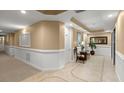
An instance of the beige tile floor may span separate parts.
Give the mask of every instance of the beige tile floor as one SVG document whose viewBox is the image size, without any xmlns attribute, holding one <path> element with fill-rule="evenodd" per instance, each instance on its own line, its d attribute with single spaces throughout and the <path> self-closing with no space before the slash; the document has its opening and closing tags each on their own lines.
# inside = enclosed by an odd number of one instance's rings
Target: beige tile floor
<svg viewBox="0 0 124 93">
<path fill-rule="evenodd" d="M 85 63 L 85 64 L 80 63 L 76 63 L 74 62 L 66 64 L 64 68 L 60 70 L 55 71 L 51 71 L 41 72 L 38 74 L 24 80 L 25 81 L 31 81 L 38 82 L 36 81 L 49 82 L 99 82 L 97 81 L 102 82 L 116 82 L 118 81 L 115 71 L 114 66 L 112 66 L 111 59 L 109 57 L 99 56 L 91 56 L 90 59 L 88 59 Z"/>
<path fill-rule="evenodd" d="M 114 67 L 111 62 L 111 60 L 109 57 L 99 56 L 91 56 L 85 63 L 85 64 L 73 62 L 71 62 L 65 65 L 66 66 L 62 69 L 54 71 L 40 71 L 20 61 L 15 59 L 12 57 L 8 56 L 3 53 L 0 53 L 0 81 L 14 81 L 31 82 L 116 82 L 118 81 L 117 76 L 116 76 Z"/>
<path fill-rule="evenodd" d="M 9 81 L 14 82 L 16 82 L 24 80 L 26 78 L 31 77 L 31 76 L 40 72 L 40 70 L 38 70 L 20 61 L 15 59 L 14 58 L 7 55 L 2 52 L 0 52 L 0 82 L 11 82 Z"/>
</svg>

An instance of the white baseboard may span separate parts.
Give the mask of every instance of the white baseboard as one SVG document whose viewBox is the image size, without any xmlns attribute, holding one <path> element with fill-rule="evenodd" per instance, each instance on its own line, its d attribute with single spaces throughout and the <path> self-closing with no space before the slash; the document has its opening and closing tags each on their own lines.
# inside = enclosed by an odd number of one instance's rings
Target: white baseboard
<svg viewBox="0 0 124 93">
<path fill-rule="evenodd" d="M 116 63 L 115 67 L 117 76 L 119 80 L 119 81 L 124 82 L 124 55 L 118 51 L 116 51 Z"/>
<path fill-rule="evenodd" d="M 120 83 L 121 81 L 120 77 L 117 71 L 115 69 L 115 72 L 119 81 Z"/>
</svg>

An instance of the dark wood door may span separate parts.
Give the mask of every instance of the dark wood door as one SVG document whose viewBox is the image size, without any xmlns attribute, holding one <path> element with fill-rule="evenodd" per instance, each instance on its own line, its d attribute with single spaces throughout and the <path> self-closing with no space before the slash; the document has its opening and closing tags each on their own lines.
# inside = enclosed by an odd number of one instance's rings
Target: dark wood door
<svg viewBox="0 0 124 93">
<path fill-rule="evenodd" d="M 116 28 L 115 28 L 112 33 L 111 38 L 111 56 L 113 63 L 114 66 L 115 64 L 115 62 L 116 58 L 115 60 L 116 56 L 116 52 L 115 54 L 116 50 L 115 52 L 116 48 L 116 35 L 115 37 L 116 32 Z"/>
</svg>

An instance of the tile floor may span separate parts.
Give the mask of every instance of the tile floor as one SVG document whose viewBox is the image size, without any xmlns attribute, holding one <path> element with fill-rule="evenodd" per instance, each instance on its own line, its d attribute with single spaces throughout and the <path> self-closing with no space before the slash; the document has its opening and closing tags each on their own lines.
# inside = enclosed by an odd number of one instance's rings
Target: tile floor
<svg viewBox="0 0 124 93">
<path fill-rule="evenodd" d="M 81 63 L 71 62 L 65 65 L 66 66 L 62 69 L 54 71 L 40 71 L 18 60 L 3 53 L 0 53 L 0 81 L 13 81 L 30 82 L 117 82 L 118 80 L 115 71 L 114 67 L 112 64 L 110 57 L 100 56 L 92 56 L 84 63 L 86 64 Z"/>
<path fill-rule="evenodd" d="M 20 61 L 15 59 L 15 58 L 9 56 L 2 52 L 0 52 L 0 82 L 16 82 L 24 80 L 26 78 L 30 77 L 35 74 L 40 72 L 40 70 L 38 70 Z"/>
<path fill-rule="evenodd" d="M 99 56 L 91 56 L 90 59 L 85 62 L 85 64 L 80 63 L 76 63 L 74 62 L 66 64 L 64 68 L 56 71 L 46 71 L 38 73 L 38 74 L 24 80 L 25 81 L 31 81 L 38 82 L 36 81 L 49 82 L 116 82 L 118 81 L 115 71 L 114 66 L 112 66 L 112 63 L 110 58 L 109 57 Z"/>
</svg>

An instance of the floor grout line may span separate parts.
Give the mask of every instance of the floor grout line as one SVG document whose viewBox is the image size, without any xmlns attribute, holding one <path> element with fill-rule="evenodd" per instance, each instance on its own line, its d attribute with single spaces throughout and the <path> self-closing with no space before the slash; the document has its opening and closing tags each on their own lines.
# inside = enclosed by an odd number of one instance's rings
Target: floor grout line
<svg viewBox="0 0 124 93">
<path fill-rule="evenodd" d="M 44 77 L 46 78 L 39 80 L 43 82 L 45 81 L 42 81 L 50 78 L 58 78 L 65 81 L 65 82 L 69 82 L 69 81 L 57 76 L 52 76 L 50 77 Z M 53 82 L 55 82 L 54 80 Z M 46 82 L 47 82 L 47 81 L 46 80 Z M 60 82 L 61 82 L 61 81 L 60 80 Z"/>
<path fill-rule="evenodd" d="M 78 77 L 73 74 L 73 70 L 75 70 L 78 66 L 79 68 L 80 64 L 76 66 L 74 66 L 76 67 L 71 70 L 72 77 L 73 76 L 78 79 L 82 81 L 89 82 L 86 80 L 82 79 Z"/>
</svg>

